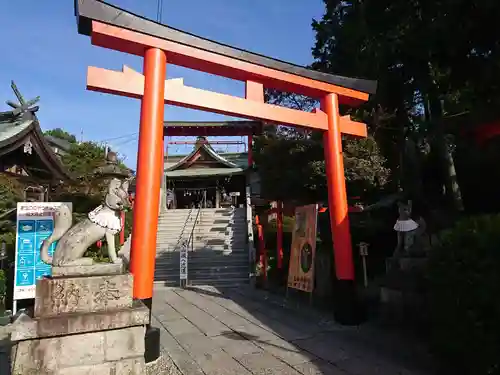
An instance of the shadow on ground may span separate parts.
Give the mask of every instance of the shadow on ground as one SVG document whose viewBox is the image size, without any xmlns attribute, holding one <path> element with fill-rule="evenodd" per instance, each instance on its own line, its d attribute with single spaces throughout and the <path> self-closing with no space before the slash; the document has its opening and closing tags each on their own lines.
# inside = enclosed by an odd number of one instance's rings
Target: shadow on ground
<svg viewBox="0 0 500 375">
<path fill-rule="evenodd" d="M 213 375 L 220 374 L 272 374 L 315 375 L 346 374 L 357 375 L 380 374 L 431 374 L 431 361 L 422 346 L 401 337 L 394 333 L 389 333 L 369 324 L 357 327 L 348 327 L 337 325 L 329 315 L 306 306 L 295 306 L 279 296 L 246 286 L 238 288 L 199 287 L 183 289 L 158 286 L 155 291 L 153 306 L 154 324 L 162 329 L 162 346 L 179 369 L 184 375 L 199 374 Z"/>
</svg>

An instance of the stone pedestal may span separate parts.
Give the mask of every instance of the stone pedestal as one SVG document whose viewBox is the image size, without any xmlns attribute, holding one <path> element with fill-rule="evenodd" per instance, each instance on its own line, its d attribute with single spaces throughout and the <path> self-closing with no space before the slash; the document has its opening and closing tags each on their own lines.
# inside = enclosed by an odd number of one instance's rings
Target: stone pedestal
<svg viewBox="0 0 500 375">
<path fill-rule="evenodd" d="M 145 373 L 144 353 L 145 349 L 144 341 L 146 326 L 149 322 L 149 310 L 143 303 L 132 299 L 132 274 L 122 273 L 120 268 L 116 269 L 117 273 L 113 274 L 110 265 L 90 266 L 86 269 L 74 269 L 76 276 L 67 275 L 69 270 L 55 270 L 54 275 L 65 275 L 42 279 L 37 282 L 34 319 L 24 315 L 15 322 L 11 338 L 13 345 L 11 356 L 12 360 L 12 375 L 133 375 Z"/>
</svg>

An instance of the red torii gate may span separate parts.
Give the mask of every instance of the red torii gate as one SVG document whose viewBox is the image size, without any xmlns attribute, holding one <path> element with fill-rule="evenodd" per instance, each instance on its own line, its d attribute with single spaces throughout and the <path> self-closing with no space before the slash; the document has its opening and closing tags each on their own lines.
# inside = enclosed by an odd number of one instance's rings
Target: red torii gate
<svg viewBox="0 0 500 375">
<path fill-rule="evenodd" d="M 88 68 L 87 89 L 141 99 L 137 176 L 131 256 L 131 271 L 134 276 L 134 296 L 151 306 L 156 252 L 156 239 L 161 175 L 163 166 L 163 124 L 165 103 L 272 123 L 296 126 L 323 131 L 330 212 L 332 234 L 335 239 L 334 251 L 336 276 L 339 280 L 338 289 L 346 296 L 354 292 L 354 269 L 349 225 L 341 139 L 341 133 L 363 137 L 367 135 L 366 125 L 339 115 L 339 104 L 358 105 L 376 91 L 376 81 L 349 78 L 319 72 L 218 43 L 162 25 L 98 0 L 75 0 L 79 34 L 90 36 L 93 45 L 136 55 L 144 58 L 143 74 L 124 67 L 121 72 L 92 67 Z M 166 80 L 166 63 L 173 64 L 246 82 L 245 99 L 186 86 L 181 79 Z M 310 96 L 321 100 L 321 110 L 306 112 L 264 103 L 264 87 Z M 351 310 L 341 303 L 336 311 L 338 320 L 348 320 Z"/>
</svg>

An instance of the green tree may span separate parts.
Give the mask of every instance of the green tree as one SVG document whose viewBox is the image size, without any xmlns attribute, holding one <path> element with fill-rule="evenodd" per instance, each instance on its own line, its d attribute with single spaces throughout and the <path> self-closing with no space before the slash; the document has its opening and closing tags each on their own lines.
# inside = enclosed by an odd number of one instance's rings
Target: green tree
<svg viewBox="0 0 500 375">
<path fill-rule="evenodd" d="M 60 128 L 56 128 L 44 132 L 44 135 L 49 135 L 59 139 L 64 140 L 70 143 L 75 144 L 77 143 L 77 139 L 76 139 L 75 135 L 69 133 Z"/>
<path fill-rule="evenodd" d="M 361 111 L 372 115 L 376 108 L 386 114 L 384 123 L 372 130 L 389 161 L 389 166 L 397 173 L 396 177 L 400 186 L 409 190 L 414 185 L 408 175 L 413 173 L 412 167 L 404 168 L 408 137 L 419 147 L 430 148 L 430 154 L 417 153 L 418 160 L 431 156 L 436 167 L 433 179 L 440 182 L 435 185 L 434 194 L 440 202 L 443 190 L 449 208 L 460 209 L 462 204 L 454 164 L 454 143 L 447 134 L 443 119 L 464 112 L 473 112 L 481 118 L 491 118 L 499 115 L 500 87 L 497 83 L 499 79 L 500 31 L 490 29 L 491 22 L 495 21 L 500 13 L 500 3 L 493 1 L 465 0 L 394 0 L 355 0 L 349 1 L 325 0 L 325 13 L 321 20 L 313 21 L 313 27 L 316 33 L 316 43 L 313 50 L 314 61 L 313 67 L 322 71 L 351 76 L 361 76 L 378 79 L 379 87 L 377 94 Z M 416 159 L 408 164 L 415 164 Z M 406 187 L 401 185 L 406 180 Z"/>
<path fill-rule="evenodd" d="M 315 132 L 308 136 L 299 136 L 292 130 L 287 129 L 287 135 L 283 135 L 283 129 L 279 129 L 277 135 L 265 134 L 255 140 L 255 150 L 254 157 L 261 181 L 262 195 L 269 199 L 296 200 L 304 202 L 327 201 L 326 179 L 323 142 L 321 134 Z M 350 196 L 360 196 L 367 199 L 376 189 L 383 188 L 387 183 L 390 171 L 385 166 L 385 159 L 381 154 L 376 142 L 370 137 L 366 139 L 360 140 L 347 139 L 343 142 L 344 152 L 344 162 L 347 187 Z"/>
<path fill-rule="evenodd" d="M 306 202 L 327 201 L 326 179 L 322 133 L 308 130 L 282 126 L 266 126 L 263 135 L 255 139 L 254 158 L 261 179 L 262 195 L 270 199 L 295 200 Z M 390 170 L 385 166 L 386 161 L 373 137 L 363 140 L 358 140 L 346 137 L 343 142 L 345 171 L 349 195 L 366 197 L 373 193 L 374 189 L 383 187 L 387 184 Z M 266 90 L 265 96 L 266 102 L 299 110 L 310 111 L 318 105 L 317 101 L 301 95 L 280 92 L 276 90 Z"/>
</svg>

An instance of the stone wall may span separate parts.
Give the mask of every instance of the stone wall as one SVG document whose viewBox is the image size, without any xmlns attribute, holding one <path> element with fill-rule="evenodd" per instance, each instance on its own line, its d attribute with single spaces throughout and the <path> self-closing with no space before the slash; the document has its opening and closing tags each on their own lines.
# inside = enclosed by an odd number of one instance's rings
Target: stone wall
<svg viewBox="0 0 500 375">
<path fill-rule="evenodd" d="M 44 375 L 75 375 L 100 374 L 104 375 L 127 374 L 141 374 L 144 367 L 144 342 L 145 328 L 141 326 L 122 329 L 87 333 L 68 336 L 22 341 L 17 344 L 12 354 L 13 370 L 12 375 L 29 375 L 33 374 Z"/>
</svg>

